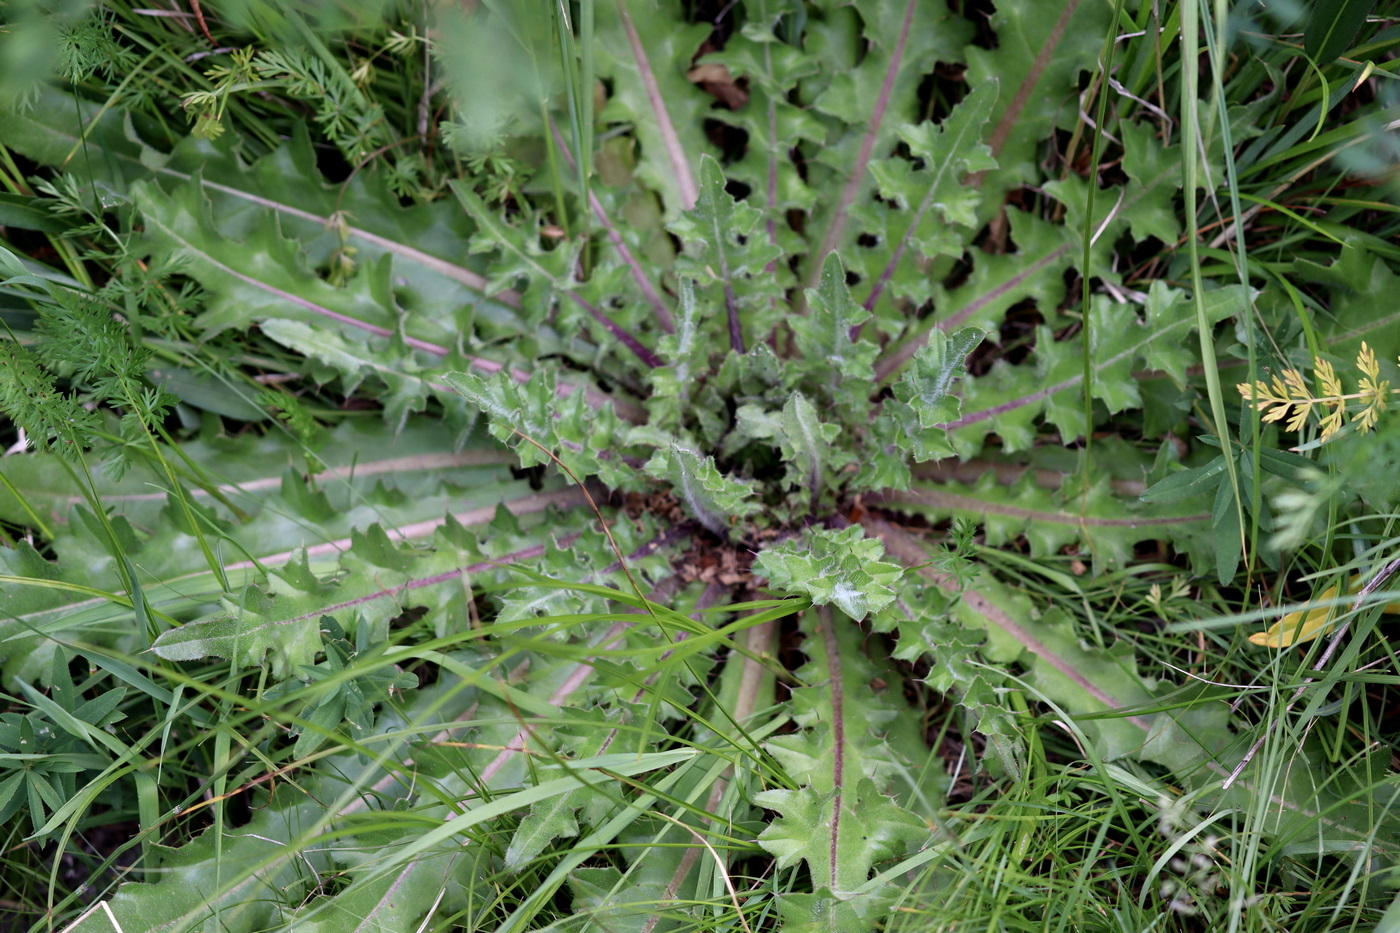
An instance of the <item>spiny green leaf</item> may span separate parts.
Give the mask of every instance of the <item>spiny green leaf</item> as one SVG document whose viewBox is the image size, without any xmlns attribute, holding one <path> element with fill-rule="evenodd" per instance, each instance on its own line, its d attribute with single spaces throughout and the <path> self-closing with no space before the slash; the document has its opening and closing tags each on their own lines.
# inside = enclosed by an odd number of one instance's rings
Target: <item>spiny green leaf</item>
<svg viewBox="0 0 1400 933">
<path fill-rule="evenodd" d="M 825 487 L 825 467 L 832 443 L 840 432 L 839 426 L 821 422 L 814 407 L 801 393 L 795 393 L 784 406 L 781 417 L 784 439 L 784 458 L 790 466 L 789 483 L 805 487 L 814 502 Z"/>
<path fill-rule="evenodd" d="M 756 564 L 775 590 L 808 595 L 815 605 L 834 604 L 850 617 L 858 621 L 890 604 L 894 598 L 892 586 L 902 573 L 899 566 L 879 561 L 885 550 L 878 540 L 864 537 L 860 527 L 851 527 L 840 531 L 812 529 L 799 539 L 793 539 L 760 552 Z"/>
<path fill-rule="evenodd" d="M 1011 367 L 999 362 L 985 376 L 963 381 L 962 414 L 946 427 L 961 457 L 974 456 L 993 421 L 1008 453 L 1025 449 L 1032 444 L 1034 417 L 1042 412 L 1069 438 L 1081 436 L 1085 430 L 1081 390 L 1083 365 L 1079 340 L 1057 341 L 1052 330 L 1038 327 L 1034 365 Z M 1116 406 L 1132 405 L 1138 396 L 1133 370 L 1156 347 L 1175 341 L 1179 346 L 1193 331 L 1195 319 L 1191 303 L 1163 297 L 1150 303 L 1155 319 L 1153 328 L 1129 319 L 1124 311 L 1100 300 L 1092 303 L 1094 396 Z M 1242 286 L 1229 286 L 1211 291 L 1204 298 L 1207 317 L 1213 324 L 1247 307 L 1248 295 Z"/>
<path fill-rule="evenodd" d="M 787 467 L 786 483 L 791 488 L 806 491 L 801 501 L 808 506 L 817 501 L 827 488 L 827 478 L 830 473 L 851 461 L 851 455 L 832 443 L 842 431 L 838 425 L 822 422 L 815 407 L 800 393 L 793 393 L 780 411 L 767 410 L 758 405 L 742 405 L 735 414 L 735 427 L 726 438 L 725 453 L 731 456 L 753 439 L 776 442 Z"/>
<path fill-rule="evenodd" d="M 684 906 L 687 897 L 683 892 L 699 879 L 686 877 L 678 892 L 676 881 L 681 875 L 685 849 L 696 838 L 672 825 L 668 831 L 646 833 L 629 832 L 624 835 L 621 848 L 630 853 L 640 853 L 631 858 L 625 872 L 613 867 L 582 867 L 570 872 L 568 880 L 575 916 L 587 917 L 597 928 L 618 933 L 646 933 L 658 929 L 677 929 L 694 920 Z"/>
<path fill-rule="evenodd" d="M 855 262 L 859 233 L 886 233 L 886 222 L 869 231 L 852 222 L 854 210 L 867 203 L 874 186 L 869 174 L 870 159 L 887 154 L 896 144 L 896 127 L 921 117 L 920 80 L 941 62 L 963 61 L 971 24 L 940 5 L 907 0 L 867 6 L 858 17 L 841 20 L 833 9 L 823 17 L 843 27 L 834 30 L 810 29 L 804 48 L 823 65 L 819 73 L 801 82 L 802 100 L 809 100 L 830 127 L 828 138 L 805 168 L 809 183 L 816 191 L 833 193 L 819 200 L 809 225 L 822 236 L 815 248 L 809 250 L 808 283 L 816 281 L 820 264 L 831 251 L 840 250 L 867 281 L 874 281 L 880 272 Z M 861 44 L 850 43 L 849 31 L 861 30 Z"/>
<path fill-rule="evenodd" d="M 386 421 L 396 429 L 402 428 L 409 415 L 424 409 L 430 396 L 443 401 L 449 412 L 462 407 L 460 402 L 410 355 L 405 356 L 399 348 L 373 346 L 370 340 L 355 340 L 345 334 L 291 320 L 271 319 L 261 323 L 261 332 L 271 339 L 326 367 L 326 371 L 316 373 L 321 382 L 340 377 L 345 395 L 353 395 L 365 377 L 373 378 L 383 383 L 387 391 L 383 398 Z M 467 419 L 459 414 L 458 423 L 466 425 Z"/>
<path fill-rule="evenodd" d="M 755 491 L 751 485 L 721 474 L 711 456 L 702 456 L 693 449 L 674 443 L 657 450 L 644 468 L 647 474 L 669 483 L 673 493 L 697 521 L 713 534 L 723 539 L 732 538 L 734 531 L 733 525 L 761 507 L 754 499 Z"/>
<path fill-rule="evenodd" d="M 310 665 L 321 648 L 319 623 L 324 607 L 339 601 L 333 596 L 334 586 L 318 585 L 309 591 L 286 588 L 247 587 L 237 599 L 222 599 L 222 610 L 205 619 L 197 620 L 163 633 L 152 646 L 157 655 L 168 660 L 188 661 L 211 656 L 226 658 L 243 667 L 259 667 L 268 653 L 273 655 L 274 675 L 281 679 L 302 665 Z"/>
<path fill-rule="evenodd" d="M 482 572 L 489 566 L 472 540 L 463 540 L 459 526 L 437 526 L 432 548 L 391 541 L 381 527 L 373 524 L 365 531 L 352 531 L 350 545 L 340 558 L 344 579 L 324 579 L 313 571 L 304 551 L 275 571 L 276 579 L 220 599 L 221 610 L 162 633 L 152 646 L 157 655 L 170 660 L 189 660 L 211 656 L 226 658 L 246 667 L 259 666 L 269 654 L 275 676 L 281 679 L 304 667 L 312 666 L 316 654 L 323 650 L 321 618 L 330 614 L 342 623 L 356 613 L 366 619 L 366 634 L 357 636 L 358 643 L 374 644 L 385 640 L 389 622 L 402 612 L 404 595 L 412 592 L 414 604 L 444 613 L 455 603 L 456 611 L 448 615 L 465 622 L 465 610 L 460 605 L 463 574 Z M 435 620 L 446 628 L 448 617 Z"/>
<path fill-rule="evenodd" d="M 1079 120 L 1076 104 L 1080 72 L 1094 70 L 1109 21 L 1110 7 L 1073 0 L 1009 0 L 998 5 L 989 20 L 998 38 L 994 50 L 970 44 L 966 50 L 968 84 L 974 87 L 992 81 L 1000 81 L 1001 93 L 992 114 L 992 126 L 987 142 L 1001 167 L 982 176 L 983 207 L 1000 208 L 1005 190 L 1041 177 L 1038 165 L 1040 140 L 1047 138 L 1056 126 L 1068 128 Z"/>
<path fill-rule="evenodd" d="M 731 81 L 747 81 L 748 102 L 737 110 L 713 109 L 713 118 L 744 130 L 749 137 L 741 159 L 726 166 L 728 173 L 751 188 L 751 198 L 770 211 L 810 210 L 818 198 L 789 154 L 802 143 L 823 144 L 828 130 L 812 111 L 795 103 L 791 96 L 799 81 L 817 75 L 823 66 L 818 58 L 798 46 L 803 38 L 782 26 L 792 18 L 795 11 L 771 0 L 746 3 L 747 22 L 725 44 L 722 50 L 702 58 L 702 64 L 723 64 Z M 799 242 L 784 225 L 769 222 L 769 236 Z M 779 37 L 780 29 L 788 35 L 787 41 Z"/>
<path fill-rule="evenodd" d="M 900 382 L 894 388 L 894 398 L 885 403 L 878 416 L 874 434 L 882 447 L 905 451 L 917 461 L 928 461 L 953 456 L 955 452 L 948 438 L 947 425 L 957 421 L 960 413 L 960 400 L 952 391 L 954 382 L 965 373 L 967 355 L 984 340 L 984 334 L 976 328 L 965 328 L 949 335 L 938 328 L 931 332 L 927 342 L 915 356 Z M 878 478 L 885 478 L 880 461 L 882 455 L 878 454 L 868 462 L 860 478 L 863 483 L 873 483 Z M 903 480 L 897 471 L 888 475 L 891 479 Z"/>
<path fill-rule="evenodd" d="M 693 207 L 667 226 L 686 243 L 691 254 L 676 259 L 676 273 L 693 279 L 701 293 L 720 296 L 726 315 L 730 348 L 742 353 L 748 341 L 765 335 L 776 319 L 781 290 L 778 282 L 765 269 L 780 258 L 780 251 L 756 230 L 763 212 L 727 194 L 723 172 L 715 160 L 706 155 L 701 159 L 700 196 Z"/>
<path fill-rule="evenodd" d="M 877 159 L 870 166 L 882 198 L 893 201 L 901 213 L 891 213 L 876 247 L 866 250 L 865 265 L 874 275 L 865 307 L 873 307 L 889 286 L 894 296 L 920 302 L 927 299 L 927 283 L 921 283 L 915 293 L 908 287 L 921 277 L 916 257 L 962 256 L 967 232 L 956 227 L 976 227 L 975 210 L 982 196 L 979 188 L 965 183 L 966 174 L 995 168 L 997 164 L 983 140 L 985 125 L 998 95 L 998 82 L 994 80 L 975 87 L 941 123 L 907 124 L 899 128 L 899 135 L 922 165 L 918 167 L 904 158 Z M 859 216 L 870 215 L 866 227 L 877 225 L 876 212 L 888 210 L 883 205 L 867 204 Z M 903 278 L 896 275 L 902 267 L 907 270 Z"/>
<path fill-rule="evenodd" d="M 686 69 L 710 34 L 710 24 L 694 23 L 678 15 L 679 7 L 646 7 L 627 5 L 597 4 L 595 53 L 599 76 L 611 80 L 612 95 L 598 119 L 631 126 L 642 149 L 636 173 L 649 189 L 660 194 L 668 221 L 696 204 L 697 191 L 693 163 L 695 155 L 711 151 L 702 124 L 712 112 L 713 100 L 686 77 Z"/>
<path fill-rule="evenodd" d="M 979 650 L 983 639 L 929 611 L 924 619 L 901 621 L 899 647 L 894 657 L 909 660 L 927 658 L 929 672 L 924 682 L 939 694 L 954 694 L 970 719 L 971 727 L 986 738 L 989 757 L 998 763 L 1003 771 L 1017 779 L 1024 773 L 1025 741 L 1015 715 L 1008 706 L 1004 678 L 982 661 Z"/>
<path fill-rule="evenodd" d="M 694 281 L 682 277 L 679 287 L 675 333 L 663 337 L 659 343 L 659 354 L 666 364 L 649 370 L 648 375 L 653 388 L 648 407 L 651 425 L 667 430 L 677 429 L 687 412 L 687 404 L 694 394 L 700 378 L 706 374 L 705 366 L 710 353 L 711 340 L 718 336 L 702 329 L 707 316 L 700 308 L 695 296 Z"/>
<path fill-rule="evenodd" d="M 232 134 L 215 142 L 186 137 L 167 153 L 144 144 L 120 108 L 105 107 L 45 86 L 34 107 L 5 114 L 7 145 L 41 164 L 64 167 L 79 148 L 93 155 L 83 163 L 92 180 L 125 194 L 136 181 L 153 180 L 172 194 L 190 183 L 199 189 L 225 241 L 244 241 L 273 215 L 277 229 L 304 250 L 309 268 L 321 268 L 349 246 L 360 264 L 392 255 L 398 302 L 418 321 L 441 319 L 451 331 L 471 331 L 473 322 L 483 328 L 485 337 L 521 331 L 520 316 L 505 303 L 482 298 L 485 279 L 478 268 L 464 262 L 456 245 L 471 232 L 461 213 L 445 201 L 405 208 L 374 172 L 357 172 L 341 184 L 321 183 L 315 151 L 301 121 L 289 144 L 252 163 L 246 163 Z"/>
<path fill-rule="evenodd" d="M 588 406 L 581 391 L 562 397 L 556 386 L 553 371 L 542 367 L 534 372 L 523 385 L 503 371 L 487 377 L 461 372 L 446 373 L 442 379 L 471 404 L 486 414 L 491 434 L 515 450 L 525 467 L 553 463 L 551 453 L 580 480 L 601 474 L 611 480 L 622 474 L 623 467 L 613 459 L 617 442 L 619 422 L 610 405 L 596 412 Z"/>
<path fill-rule="evenodd" d="M 895 395 L 911 409 L 917 418 L 920 429 L 927 429 L 943 425 L 959 416 L 959 401 L 951 392 L 954 381 L 965 373 L 966 357 L 983 341 L 985 334 L 973 328 L 966 328 L 949 335 L 938 330 L 916 355 Z"/>
<path fill-rule="evenodd" d="M 902 125 L 898 132 L 914 156 L 923 161 L 923 174 L 927 187 L 921 200 L 909 197 L 910 191 L 891 192 L 902 199 L 905 206 L 918 205 L 936 210 L 947 222 L 967 226 L 975 225 L 974 209 L 980 200 L 977 192 L 959 183 L 959 174 L 989 170 L 996 167 L 996 159 L 982 139 L 983 129 L 1000 93 L 1000 81 L 994 80 L 973 87 L 942 123 L 936 125 L 930 122 Z M 936 255 L 937 251 L 927 250 L 926 255 Z"/>
<path fill-rule="evenodd" d="M 926 840 L 930 832 L 923 820 L 884 797 L 870 778 L 862 778 L 853 786 L 854 793 L 839 788 L 823 795 L 810 786 L 799 790 L 769 790 L 754 795 L 754 803 L 781 814 L 758 836 L 761 846 L 776 857 L 778 868 L 788 867 L 800 860 L 806 862 L 814 884 L 828 887 L 836 898 L 849 898 L 867 881 L 875 862 L 903 854 L 907 848 Z M 833 850 L 832 835 L 839 823 L 839 834 Z"/>
<path fill-rule="evenodd" d="M 824 261 L 819 288 L 807 290 L 808 308 L 805 314 L 790 318 L 789 325 L 801 357 L 794 370 L 802 376 L 801 383 L 821 399 L 831 401 L 842 418 L 854 423 L 861 421 L 868 406 L 868 398 L 874 392 L 873 363 L 879 349 L 871 342 L 851 336 L 871 315 L 853 301 L 846 283 L 846 274 L 839 255 L 832 253 Z"/>
<path fill-rule="evenodd" d="M 513 835 L 503 860 L 507 870 L 518 871 L 538 857 L 554 839 L 575 837 L 580 833 L 579 813 L 583 813 L 584 825 L 597 825 L 615 804 L 610 797 L 595 787 L 583 786 L 565 794 L 533 804 Z M 616 735 L 607 716 L 598 710 L 579 710 L 579 721 L 568 734 L 560 736 L 572 758 L 592 757 L 605 751 Z M 558 768 L 547 768 L 536 776 L 536 782 L 568 773 Z"/>
<path fill-rule="evenodd" d="M 938 522 L 958 517 L 981 524 L 987 545 L 998 546 L 1024 538 L 1034 556 L 1049 557 L 1073 546 L 1092 558 L 1095 572 L 1126 566 L 1134 559 L 1134 546 L 1142 540 L 1168 539 L 1200 569 L 1207 564 L 1213 548 L 1205 504 L 1180 501 L 1143 503 L 1134 496 L 1142 488 L 1138 477 L 1151 466 L 1148 459 L 1124 442 L 1106 437 L 1099 441 L 1102 460 L 1114 466 L 1096 468 L 1088 479 L 1069 471 L 1074 463 L 1055 463 L 1056 449 L 1033 457 L 1029 466 L 981 462 L 968 471 L 968 483 L 948 470 L 921 469 L 909 492 L 889 492 L 884 500 Z"/>
<path fill-rule="evenodd" d="M 199 272 L 201 282 L 213 299 L 198 323 L 209 332 L 247 325 L 260 318 L 297 316 L 302 322 L 327 326 L 340 322 L 357 325 L 364 333 L 382 335 L 395 331 L 400 323 L 426 344 L 451 346 L 454 342 L 452 328 L 461 322 L 438 314 L 399 318 L 405 311 L 393 296 L 391 255 L 385 253 L 378 260 L 362 262 L 345 288 L 336 288 L 318 277 L 299 241 L 289 240 L 272 211 L 256 215 L 260 222 L 241 228 L 242 249 L 230 252 L 225 245 L 229 238 L 197 178 L 166 193 L 146 181 L 133 186 L 133 197 L 142 208 L 155 239 Z"/>
<path fill-rule="evenodd" d="M 923 741 L 906 715 L 899 691 L 875 687 L 893 673 L 864 655 L 865 632 L 825 610 L 803 612 L 798 621 L 808 662 L 796 672 L 802 684 L 793 691 L 793 718 L 802 731 L 773 737 L 764 746 L 801 788 L 772 790 L 755 795 L 754 802 L 780 814 L 759 837 L 759 844 L 778 857 L 779 867 L 805 860 L 815 894 L 799 908 L 800 922 L 820 918 L 815 930 L 866 929 L 878 913 L 879 894 L 860 893 L 879 859 L 901 856 L 909 844 L 929 838 L 927 824 L 886 795 L 892 787 L 906 800 L 942 793 L 942 783 L 919 780 L 909 765 L 926 755 Z M 833 926 L 836 917 L 846 917 L 846 926 Z"/>
<path fill-rule="evenodd" d="M 472 254 L 494 253 L 498 257 L 491 264 L 491 275 L 486 285 L 486 294 L 493 295 L 518 285 L 522 280 L 529 285 L 525 292 L 525 306 L 530 326 L 540 327 L 554 307 L 558 296 L 572 286 L 581 243 L 568 243 L 550 251 L 544 247 L 538 228 L 544 224 L 540 217 L 531 217 L 518 226 L 506 224 L 497 211 L 483 202 L 466 184 L 453 181 L 453 191 L 467 212 L 481 228 L 471 241 Z"/>
</svg>

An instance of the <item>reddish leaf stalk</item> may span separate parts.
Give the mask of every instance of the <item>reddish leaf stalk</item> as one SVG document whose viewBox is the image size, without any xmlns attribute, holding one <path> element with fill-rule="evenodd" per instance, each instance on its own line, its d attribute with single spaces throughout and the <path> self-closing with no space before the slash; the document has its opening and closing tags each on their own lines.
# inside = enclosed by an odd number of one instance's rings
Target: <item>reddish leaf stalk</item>
<svg viewBox="0 0 1400 933">
<path fill-rule="evenodd" d="M 844 785 L 845 724 L 844 719 L 844 689 L 840 659 L 840 651 L 830 606 L 817 607 L 818 623 L 821 630 L 827 662 L 832 712 L 833 766 L 834 791 L 829 855 L 830 875 L 828 883 L 832 891 L 839 891 L 838 876 L 838 856 Z"/>
<path fill-rule="evenodd" d="M 621 24 L 626 34 L 649 102 L 679 189 L 682 201 L 681 208 L 687 211 L 693 207 L 698 199 L 698 189 L 686 155 L 676 132 L 643 45 L 630 16 L 625 0 L 616 0 Z"/>
<path fill-rule="evenodd" d="M 674 333 L 674 322 L 669 311 L 656 288 L 643 271 L 640 265 L 594 192 L 590 190 L 589 197 L 591 209 L 646 299 L 653 307 L 658 325 L 668 334 Z M 575 167 L 575 160 L 552 118 L 549 125 L 556 144 L 571 170 Z"/>
<path fill-rule="evenodd" d="M 991 302 L 1020 286 L 1023 282 L 1057 260 L 1069 250 L 1069 245 L 1061 245 L 984 294 L 977 297 L 949 317 L 938 322 L 935 326 L 945 331 L 956 328 Z M 929 333 L 925 332 L 901 344 L 875 364 L 875 377 L 878 382 L 884 382 L 907 363 L 927 342 Z"/>
<path fill-rule="evenodd" d="M 584 309 L 635 355 L 642 363 L 650 368 L 656 368 L 663 365 L 661 360 L 630 333 L 605 315 L 598 309 L 574 292 L 568 292 L 569 297 Z"/>
<path fill-rule="evenodd" d="M 862 142 L 854 165 L 840 196 L 836 212 L 819 249 L 814 255 L 809 287 L 816 287 L 825 257 L 839 246 L 850 208 L 864 185 L 867 167 L 900 70 L 914 11 L 919 0 L 908 0 L 900 33 L 877 98 L 871 110 L 868 132 Z"/>
</svg>

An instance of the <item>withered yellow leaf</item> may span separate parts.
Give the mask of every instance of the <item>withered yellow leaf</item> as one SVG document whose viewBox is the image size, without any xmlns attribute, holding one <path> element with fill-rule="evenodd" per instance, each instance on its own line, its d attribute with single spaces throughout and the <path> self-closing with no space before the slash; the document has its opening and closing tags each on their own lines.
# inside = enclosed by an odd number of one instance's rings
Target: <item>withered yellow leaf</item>
<svg viewBox="0 0 1400 933">
<path fill-rule="evenodd" d="M 1324 606 L 1309 610 L 1300 610 L 1289 613 L 1268 628 L 1249 637 L 1251 643 L 1265 647 L 1284 648 L 1307 642 L 1330 632 L 1333 628 L 1333 606 Z M 1337 588 L 1333 585 L 1316 598 L 1322 601 L 1336 598 Z M 1349 581 L 1349 593 L 1356 593 L 1360 588 L 1362 581 L 1358 574 Z M 1400 614 L 1400 602 L 1386 604 L 1383 611 L 1387 614 Z"/>
</svg>

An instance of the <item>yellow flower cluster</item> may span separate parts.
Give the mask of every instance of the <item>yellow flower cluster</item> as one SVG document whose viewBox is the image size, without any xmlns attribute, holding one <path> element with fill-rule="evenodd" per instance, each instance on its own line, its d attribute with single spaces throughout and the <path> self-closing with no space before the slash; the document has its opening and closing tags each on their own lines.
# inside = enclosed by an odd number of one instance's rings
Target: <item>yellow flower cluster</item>
<svg viewBox="0 0 1400 933">
<path fill-rule="evenodd" d="M 1373 428 L 1380 413 L 1386 409 L 1390 383 L 1379 378 L 1379 365 L 1373 350 L 1363 341 L 1355 363 L 1361 374 L 1358 392 L 1347 394 L 1331 363 L 1319 358 L 1314 360 L 1314 369 L 1321 391 L 1316 396 L 1308 389 L 1301 371 L 1289 368 L 1273 376 L 1270 382 L 1241 383 L 1236 386 L 1242 396 L 1253 403 L 1265 422 L 1285 421 L 1284 426 L 1289 431 L 1301 431 L 1316 407 L 1319 412 L 1321 439 L 1324 443 L 1339 432 L 1345 423 L 1349 406 L 1354 403 L 1351 422 L 1364 434 Z"/>
</svg>

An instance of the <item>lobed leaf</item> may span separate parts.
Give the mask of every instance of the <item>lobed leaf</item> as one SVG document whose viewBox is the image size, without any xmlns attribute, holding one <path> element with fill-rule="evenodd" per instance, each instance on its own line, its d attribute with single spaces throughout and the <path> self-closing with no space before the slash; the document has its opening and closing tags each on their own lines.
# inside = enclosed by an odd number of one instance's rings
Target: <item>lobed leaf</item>
<svg viewBox="0 0 1400 933">
<path fill-rule="evenodd" d="M 647 474 L 670 484 L 672 492 L 697 522 L 721 539 L 732 539 L 735 524 L 759 509 L 759 504 L 754 500 L 755 490 L 751 484 L 724 475 L 717 468 L 713 457 L 703 456 L 690 448 L 673 443 L 666 447 L 659 447 L 643 468 Z"/>
<path fill-rule="evenodd" d="M 897 566 L 878 560 L 884 553 L 879 540 L 864 537 L 859 527 L 851 527 L 839 532 L 826 529 L 813 529 L 801 538 L 787 541 L 759 552 L 756 564 L 775 590 L 807 595 L 815 606 L 834 604 L 856 622 L 889 605 L 894 599 L 892 586 L 902 573 Z"/>
</svg>

